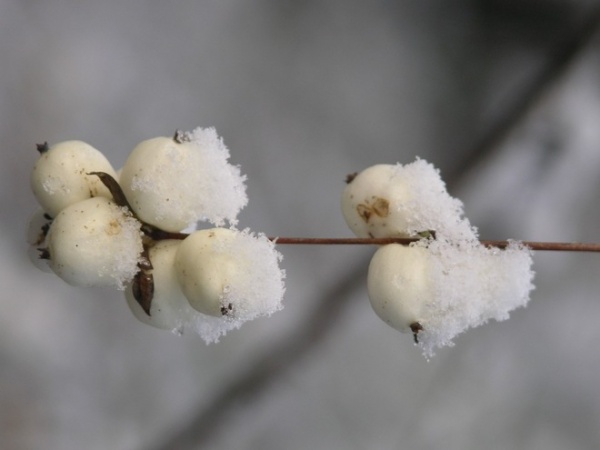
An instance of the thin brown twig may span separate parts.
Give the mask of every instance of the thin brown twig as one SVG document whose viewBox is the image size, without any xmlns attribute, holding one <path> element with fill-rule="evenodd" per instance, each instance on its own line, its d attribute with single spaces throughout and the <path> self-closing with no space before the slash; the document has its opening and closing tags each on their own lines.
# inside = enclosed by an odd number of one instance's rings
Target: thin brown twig
<svg viewBox="0 0 600 450">
<path fill-rule="evenodd" d="M 393 243 L 397 243 L 405 245 L 418 241 L 421 238 L 314 238 L 292 237 L 270 237 L 276 244 L 289 245 L 385 245 Z M 583 252 L 600 252 L 600 243 L 564 242 L 547 242 L 525 241 L 518 241 L 523 245 L 535 251 L 560 251 Z M 480 240 L 482 244 L 489 247 L 506 248 L 512 240 Z"/>
<path fill-rule="evenodd" d="M 269 237 L 269 239 L 279 245 L 384 245 L 395 243 L 406 245 L 418 241 L 423 238 L 401 238 L 397 237 L 377 238 L 330 238 L 308 237 Z M 562 242 L 518 241 L 523 245 L 535 251 L 560 251 L 583 252 L 600 252 L 600 243 Z M 482 244 L 488 247 L 506 248 L 512 240 L 479 240 Z M 169 232 L 165 232 L 158 230 L 162 233 L 158 239 L 185 239 L 188 235 L 187 233 Z"/>
</svg>

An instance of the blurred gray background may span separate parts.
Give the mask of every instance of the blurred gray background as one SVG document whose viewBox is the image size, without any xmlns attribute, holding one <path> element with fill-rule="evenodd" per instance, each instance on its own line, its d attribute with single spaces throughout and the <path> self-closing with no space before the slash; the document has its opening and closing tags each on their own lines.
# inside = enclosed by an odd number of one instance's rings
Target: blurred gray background
<svg viewBox="0 0 600 450">
<path fill-rule="evenodd" d="M 24 238 L 27 220 L 37 207 L 29 188 L 29 174 L 36 158 L 35 143 L 81 139 L 104 151 L 117 169 L 140 140 L 201 126 L 215 126 L 248 179 L 249 206 L 240 214 L 240 226 L 278 236 L 349 237 L 338 203 L 346 175 L 376 163 L 411 162 L 417 155 L 439 166 L 452 194 L 464 200 L 467 215 L 484 238 L 597 242 L 600 238 L 600 47 L 598 2 L 569 0 L 259 1 L 184 1 L 0 0 L 1 269 L 0 326 L 0 448 L 5 449 L 394 449 L 600 449 L 600 255 L 538 252 L 535 256 L 536 288 L 528 308 L 513 312 L 510 320 L 470 330 L 427 362 L 409 336 L 395 332 L 371 313 L 364 280 L 372 247 L 281 247 L 288 276 L 284 311 L 231 333 L 218 344 L 207 346 L 195 335 L 180 337 L 137 323 L 118 291 L 74 288 L 30 265 Z"/>
</svg>

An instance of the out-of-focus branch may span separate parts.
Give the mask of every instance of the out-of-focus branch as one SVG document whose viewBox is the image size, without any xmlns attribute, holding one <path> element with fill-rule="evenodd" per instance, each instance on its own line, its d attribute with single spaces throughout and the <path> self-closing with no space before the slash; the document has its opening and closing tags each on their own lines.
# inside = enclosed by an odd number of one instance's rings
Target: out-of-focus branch
<svg viewBox="0 0 600 450">
<path fill-rule="evenodd" d="M 573 21 L 556 44 L 551 47 L 546 61 L 522 88 L 520 92 L 513 95 L 514 101 L 503 111 L 497 115 L 489 129 L 484 131 L 480 139 L 476 140 L 463 156 L 463 161 L 454 168 L 456 175 L 468 172 L 475 167 L 489 155 L 525 117 L 530 110 L 538 103 L 555 83 L 570 67 L 573 62 L 589 44 L 600 26 L 600 4 L 581 12 L 582 19 Z M 455 184 L 455 174 L 446 172 L 444 177 L 449 185 Z"/>
</svg>

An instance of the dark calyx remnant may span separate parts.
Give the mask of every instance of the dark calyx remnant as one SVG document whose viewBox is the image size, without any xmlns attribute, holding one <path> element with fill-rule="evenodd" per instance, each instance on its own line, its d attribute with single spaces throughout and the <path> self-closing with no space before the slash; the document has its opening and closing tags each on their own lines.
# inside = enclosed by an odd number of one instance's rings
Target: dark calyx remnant
<svg viewBox="0 0 600 450">
<path fill-rule="evenodd" d="M 416 345 L 417 344 L 419 343 L 418 337 L 418 333 L 423 330 L 423 328 L 421 324 L 417 322 L 412 322 L 414 323 L 410 324 L 410 328 L 413 334 L 413 338 Z"/>
<path fill-rule="evenodd" d="M 37 144 L 36 143 L 36 148 L 39 153 L 42 154 L 46 153 L 49 149 L 49 146 L 47 142 L 43 142 L 45 143 Z"/>
<path fill-rule="evenodd" d="M 233 310 L 233 306 L 230 302 L 227 306 L 223 306 L 221 307 L 221 311 L 222 315 L 230 315 Z"/>
<path fill-rule="evenodd" d="M 148 248 L 145 245 L 142 254 L 143 259 L 138 264 L 139 270 L 134 277 L 132 281 L 132 292 L 135 299 L 147 315 L 151 316 L 150 310 L 154 294 L 154 281 L 153 274 L 150 272 L 153 268 L 149 256 Z"/>
<path fill-rule="evenodd" d="M 345 179 L 346 184 L 350 184 L 356 177 L 358 174 L 358 172 L 353 172 L 355 173 L 348 174 Z"/>
<path fill-rule="evenodd" d="M 186 142 L 190 142 L 190 138 L 188 134 L 177 129 L 174 134 L 173 137 L 173 141 L 179 144 Z"/>
</svg>

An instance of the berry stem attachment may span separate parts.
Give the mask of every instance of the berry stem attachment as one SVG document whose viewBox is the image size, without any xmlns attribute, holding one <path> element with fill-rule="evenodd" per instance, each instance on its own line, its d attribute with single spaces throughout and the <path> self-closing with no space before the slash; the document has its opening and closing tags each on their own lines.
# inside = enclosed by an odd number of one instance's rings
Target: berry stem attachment
<svg viewBox="0 0 600 450">
<path fill-rule="evenodd" d="M 40 155 L 45 153 L 48 152 L 49 148 L 49 146 L 47 142 L 44 142 L 40 144 L 36 144 L 36 148 Z"/>
</svg>

